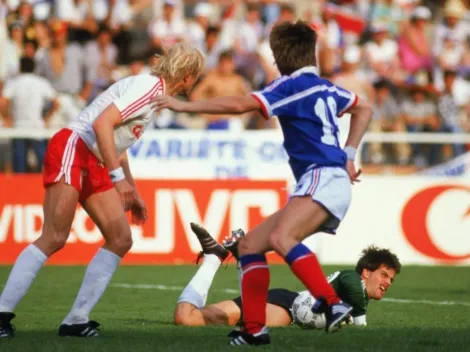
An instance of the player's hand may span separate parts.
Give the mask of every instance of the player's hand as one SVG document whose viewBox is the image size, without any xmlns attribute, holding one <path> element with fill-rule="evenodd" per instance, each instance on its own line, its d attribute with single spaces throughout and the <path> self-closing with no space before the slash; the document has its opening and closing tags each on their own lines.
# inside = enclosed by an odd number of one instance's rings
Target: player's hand
<svg viewBox="0 0 470 352">
<path fill-rule="evenodd" d="M 132 218 L 132 223 L 138 225 L 142 225 L 147 219 L 147 209 L 145 203 L 140 196 L 137 195 L 137 197 L 134 202 L 130 210 L 131 210 Z"/>
<path fill-rule="evenodd" d="M 184 102 L 178 99 L 168 96 L 164 95 L 166 96 L 155 96 L 151 101 L 151 105 L 154 110 L 158 112 L 166 108 L 176 112 L 180 112 L 183 111 L 184 106 Z"/>
<path fill-rule="evenodd" d="M 134 188 L 130 185 L 128 181 L 124 179 L 124 180 L 119 181 L 114 183 L 115 187 L 119 194 L 121 198 L 121 201 L 125 211 L 128 211 L 132 206 L 136 200 L 137 196 L 137 194 Z"/>
<path fill-rule="evenodd" d="M 351 184 L 353 184 L 357 182 L 361 182 L 361 180 L 359 180 L 359 176 L 361 175 L 362 171 L 360 168 L 357 172 L 355 166 L 354 161 L 350 160 L 347 161 L 346 169 L 351 181 Z"/>
</svg>

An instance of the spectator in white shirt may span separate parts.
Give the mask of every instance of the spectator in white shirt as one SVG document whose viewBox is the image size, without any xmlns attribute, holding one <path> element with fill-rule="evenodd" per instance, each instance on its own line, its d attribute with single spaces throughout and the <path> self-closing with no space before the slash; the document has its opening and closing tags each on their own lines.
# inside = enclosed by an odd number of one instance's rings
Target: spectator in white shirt
<svg viewBox="0 0 470 352">
<path fill-rule="evenodd" d="M 396 41 L 388 38 L 388 28 L 386 24 L 378 23 L 374 23 L 371 27 L 372 35 L 372 41 L 367 43 L 365 46 L 366 57 L 371 70 L 370 75 L 371 80 L 375 82 L 379 81 L 381 79 L 385 79 L 396 84 L 404 82 L 403 76 L 400 70 L 400 65 L 398 51 L 398 45 Z"/>
<path fill-rule="evenodd" d="M 19 62 L 21 55 L 22 57 L 23 49 L 24 29 L 22 23 L 17 20 L 9 25 L 9 37 L 6 42 L 5 48 L 2 54 L 6 56 L 6 64 L 7 68 L 6 75 L 7 78 L 15 76 L 19 73 Z"/>
<path fill-rule="evenodd" d="M 34 59 L 23 57 L 20 61 L 20 69 L 21 73 L 17 76 L 7 81 L 3 90 L 2 99 L 7 111 L 11 109 L 11 117 L 6 118 L 11 126 L 32 129 L 42 129 L 47 126 L 50 119 L 59 106 L 57 95 L 50 82 L 44 78 L 34 74 L 35 66 Z M 46 148 L 45 140 L 41 139 L 13 139 L 13 171 L 23 173 L 27 171 L 27 156 L 28 148 L 32 148 L 40 165 L 42 165 Z M 43 112 L 48 101 L 52 102 L 52 106 L 45 117 L 43 119 Z"/>
<path fill-rule="evenodd" d="M 457 41 L 457 45 L 462 45 L 467 37 L 470 36 L 470 27 L 467 22 L 463 20 L 466 10 L 465 6 L 458 0 L 453 0 L 447 2 L 444 8 L 444 17 L 443 22 L 437 25 L 434 35 L 434 42 L 433 51 L 436 56 L 440 54 L 443 48 L 444 40 L 450 37 Z"/>
<path fill-rule="evenodd" d="M 207 30 L 209 26 L 209 19 L 212 13 L 212 5 L 205 3 L 198 3 L 194 9 L 194 20 L 189 23 L 187 27 L 188 38 L 190 42 L 194 45 L 200 50 L 204 50 L 204 44 Z"/>
<path fill-rule="evenodd" d="M 186 34 L 186 27 L 184 21 L 175 16 L 175 6 L 176 4 L 174 0 L 165 0 L 163 11 L 163 17 L 155 20 L 150 24 L 149 29 L 153 44 L 155 47 L 166 48 L 178 42 L 183 41 Z"/>
</svg>

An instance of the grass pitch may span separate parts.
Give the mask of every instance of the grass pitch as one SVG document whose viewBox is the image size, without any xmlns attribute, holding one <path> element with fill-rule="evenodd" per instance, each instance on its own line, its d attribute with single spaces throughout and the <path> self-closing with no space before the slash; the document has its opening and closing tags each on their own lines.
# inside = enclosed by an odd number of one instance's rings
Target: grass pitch
<svg viewBox="0 0 470 352">
<path fill-rule="evenodd" d="M 13 321 L 17 328 L 17 337 L 11 340 L 0 340 L 0 352 L 19 351 L 23 352 L 80 351 L 144 352 L 151 351 L 220 351 L 229 350 L 227 334 L 232 328 L 223 326 L 191 328 L 174 326 L 171 321 L 176 299 L 195 271 L 196 266 L 158 266 L 150 267 L 128 266 L 119 268 L 110 286 L 90 317 L 102 324 L 101 337 L 93 339 L 60 338 L 57 334 L 58 325 L 70 308 L 80 285 L 85 267 L 44 267 L 33 286 L 16 310 L 17 318 Z M 272 345 L 261 350 L 290 351 L 301 350 L 322 351 L 470 351 L 470 267 L 404 267 L 382 302 L 370 302 L 367 327 L 345 327 L 337 334 L 327 334 L 322 331 L 303 330 L 293 326 L 271 330 Z M 233 265 L 220 268 L 211 290 L 208 302 L 234 298 L 236 294 L 227 292 L 238 288 L 236 270 Z M 302 287 L 286 266 L 273 266 L 271 270 L 271 286 L 302 290 Z M 5 284 L 10 267 L 0 267 L 0 285 Z M 326 274 L 346 267 L 325 266 Z"/>
</svg>

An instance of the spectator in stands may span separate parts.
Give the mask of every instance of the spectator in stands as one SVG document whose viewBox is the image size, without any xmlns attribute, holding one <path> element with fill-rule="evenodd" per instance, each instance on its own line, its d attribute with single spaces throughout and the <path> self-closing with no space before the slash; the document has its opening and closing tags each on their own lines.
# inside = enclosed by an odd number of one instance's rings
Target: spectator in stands
<svg viewBox="0 0 470 352">
<path fill-rule="evenodd" d="M 112 73 L 116 66 L 118 51 L 116 46 L 112 42 L 111 31 L 107 26 L 102 25 L 96 35 L 96 39 L 88 43 L 85 49 L 85 56 L 88 65 L 93 66 L 89 68 L 92 71 L 96 71 L 96 78 L 93 89 L 92 97 L 96 96 L 110 85 L 112 80 Z"/>
<path fill-rule="evenodd" d="M 344 52 L 341 69 L 339 73 L 334 76 L 332 80 L 335 84 L 341 87 L 353 92 L 365 100 L 372 102 L 374 101 L 374 89 L 370 82 L 360 69 L 359 67 L 361 60 L 361 51 L 359 47 L 355 46 L 348 46 Z"/>
<path fill-rule="evenodd" d="M 37 43 L 38 47 L 36 51 L 36 59 L 39 60 L 46 53 L 48 48 L 50 48 L 51 44 L 51 34 L 47 24 L 47 22 L 41 21 L 36 21 L 35 24 L 35 40 Z"/>
<path fill-rule="evenodd" d="M 402 104 L 402 113 L 408 132 L 435 132 L 439 131 L 440 123 L 437 113 L 435 104 L 427 96 L 427 92 L 423 87 L 416 85 L 412 85 L 410 91 L 410 98 L 406 99 Z M 436 164 L 439 160 L 439 145 L 433 144 L 427 146 L 422 143 L 414 143 L 412 146 L 412 154 L 415 166 L 423 167 L 429 164 Z M 427 147 L 429 153 L 425 156 L 425 147 Z"/>
<path fill-rule="evenodd" d="M 344 44 L 344 37 L 343 32 L 335 18 L 334 10 L 328 4 L 324 9 L 320 18 L 313 22 L 312 26 L 314 27 L 318 34 L 318 54 L 320 67 L 323 74 L 332 74 L 339 68 L 341 61 L 341 54 Z"/>
<path fill-rule="evenodd" d="M 7 110 L 11 109 L 12 115 L 6 119 L 11 120 L 7 125 L 23 128 L 32 129 L 42 129 L 48 125 L 51 117 L 58 108 L 59 104 L 55 91 L 50 82 L 34 73 L 35 67 L 34 59 L 23 57 L 20 62 L 20 70 L 21 74 L 7 81 L 3 90 L 2 98 Z M 27 153 L 30 146 L 33 150 L 40 166 L 42 166 L 47 143 L 42 139 L 13 139 L 13 168 L 14 172 L 23 173 L 27 171 Z M 46 102 L 52 102 L 52 106 L 45 117 L 43 118 L 42 113 L 46 106 Z"/>
<path fill-rule="evenodd" d="M 375 101 L 373 105 L 374 112 L 372 121 L 369 125 L 369 131 L 374 132 L 385 132 L 389 131 L 394 132 L 403 132 L 405 129 L 400 109 L 395 99 L 391 93 L 390 87 L 388 82 L 384 80 L 374 83 L 375 95 Z M 385 156 L 382 143 L 372 142 L 368 148 L 370 161 L 375 164 L 382 164 L 385 160 Z M 408 145 L 401 143 L 393 145 L 395 158 L 400 164 L 405 165 L 409 162 L 410 153 L 410 149 Z"/>
<path fill-rule="evenodd" d="M 16 11 L 11 12 L 7 20 L 10 24 L 14 22 L 20 22 L 23 28 L 24 32 L 24 37 L 28 39 L 33 39 L 34 35 L 34 21 L 32 5 L 26 1 L 21 1 Z"/>
<path fill-rule="evenodd" d="M 163 10 L 163 17 L 156 19 L 150 24 L 149 29 L 150 34 L 154 46 L 165 49 L 167 47 L 172 45 L 177 42 L 183 41 L 185 39 L 186 31 L 186 27 L 183 20 L 175 15 L 175 6 L 176 4 L 174 0 L 165 0 Z"/>
<path fill-rule="evenodd" d="M 220 54 L 218 66 L 212 71 L 208 73 L 194 89 L 191 95 L 192 100 L 210 99 L 211 98 L 221 96 L 243 96 L 249 93 L 249 88 L 243 77 L 235 72 L 235 68 L 233 52 L 229 51 L 225 51 Z M 203 117 L 208 121 L 207 128 L 210 129 L 229 129 L 231 122 L 239 119 L 224 119 L 224 116 L 204 115 Z"/>
<path fill-rule="evenodd" d="M 263 35 L 264 27 L 260 19 L 259 7 L 253 4 L 247 5 L 246 13 L 242 22 L 237 26 L 236 37 L 234 48 L 235 60 L 237 71 L 250 81 L 254 80 L 255 78 L 256 71 L 259 67 L 256 55 L 256 51 Z"/>
<path fill-rule="evenodd" d="M 34 40 L 30 40 L 28 39 L 24 41 L 24 51 L 23 56 L 26 57 L 30 58 L 34 60 L 35 60 L 36 54 L 38 47 L 37 42 Z"/>
<path fill-rule="evenodd" d="M 456 71 L 444 71 L 444 90 L 438 100 L 438 110 L 442 123 L 441 132 L 459 133 L 463 132 L 463 128 L 466 127 L 466 123 L 460 120 L 460 111 L 454 96 L 453 91 L 457 75 Z M 461 144 L 453 144 L 454 156 L 457 156 L 464 153 L 464 146 Z"/>
<path fill-rule="evenodd" d="M 222 50 L 219 38 L 220 36 L 220 31 L 218 27 L 209 26 L 207 29 L 205 37 L 205 41 L 203 47 L 201 51 L 204 53 L 205 57 L 206 70 L 210 70 L 216 67 L 219 59 L 220 54 Z"/>
<path fill-rule="evenodd" d="M 385 79 L 397 85 L 403 83 L 403 76 L 400 70 L 400 65 L 398 53 L 398 47 L 397 42 L 389 38 L 388 30 L 386 25 L 382 23 L 375 23 L 371 25 L 372 40 L 365 45 L 365 49 L 367 62 L 370 69 L 370 80 L 375 81 Z"/>
<path fill-rule="evenodd" d="M 98 28 L 95 20 L 93 14 L 92 2 L 87 0 L 61 0 L 55 2 L 56 15 L 59 20 L 67 23 L 69 34 L 69 41 L 77 41 L 82 43 L 92 38 L 92 37 Z"/>
<path fill-rule="evenodd" d="M 42 57 L 37 60 L 37 73 L 49 80 L 54 88 L 59 94 L 60 108 L 51 121 L 51 126 L 56 127 L 63 127 L 83 109 L 90 97 L 96 72 L 92 65 L 88 65 L 83 50 L 76 44 L 68 44 L 67 39 L 67 25 L 63 22 L 57 22 L 51 27 L 52 35 L 52 44 Z"/>
<path fill-rule="evenodd" d="M 210 4 L 201 2 L 196 5 L 194 9 L 194 20 L 189 23 L 187 27 L 187 33 L 189 41 L 199 49 L 204 51 L 205 44 L 206 34 L 209 27 L 209 20 L 212 14 L 212 7 Z"/>
<path fill-rule="evenodd" d="M 460 0 L 448 0 L 444 8 L 444 17 L 442 22 L 438 24 L 433 35 L 434 41 L 433 51 L 436 56 L 442 51 L 445 38 L 454 38 L 457 42 L 458 45 L 463 45 L 465 41 L 470 34 L 470 29 L 468 23 L 463 18 L 467 10 Z"/>
<path fill-rule="evenodd" d="M 375 2 L 372 8 L 370 16 L 372 22 L 379 22 L 386 23 L 389 33 L 394 37 L 399 33 L 405 19 L 405 15 L 399 4 L 394 0 L 382 0 L 384 1 Z"/>
<path fill-rule="evenodd" d="M 2 55 L 5 55 L 7 71 L 6 69 L 6 78 L 13 77 L 19 73 L 19 62 L 20 58 L 23 54 L 24 27 L 21 21 L 13 21 L 9 26 L 9 37 L 6 42 Z"/>
<path fill-rule="evenodd" d="M 402 67 L 411 75 L 423 70 L 430 72 L 432 63 L 431 49 L 426 38 L 426 28 L 428 25 L 431 18 L 431 11 L 426 7 L 420 6 L 415 8 L 411 15 L 410 22 L 404 25 L 404 29 L 398 41 L 399 45 L 399 49 Z"/>
</svg>

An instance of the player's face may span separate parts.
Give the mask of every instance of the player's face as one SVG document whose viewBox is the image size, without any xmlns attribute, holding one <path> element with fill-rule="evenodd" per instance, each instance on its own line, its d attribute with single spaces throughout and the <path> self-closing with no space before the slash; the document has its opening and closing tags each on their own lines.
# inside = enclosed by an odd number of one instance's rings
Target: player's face
<svg viewBox="0 0 470 352">
<path fill-rule="evenodd" d="M 190 93 L 199 76 L 200 75 L 196 75 L 194 76 L 186 76 L 183 80 L 181 90 L 181 92 L 184 92 L 188 97 Z"/>
<path fill-rule="evenodd" d="M 371 299 L 380 300 L 393 282 L 395 275 L 395 270 L 384 265 L 381 265 L 376 271 L 370 271 L 364 268 L 363 276 L 368 296 Z"/>
</svg>

